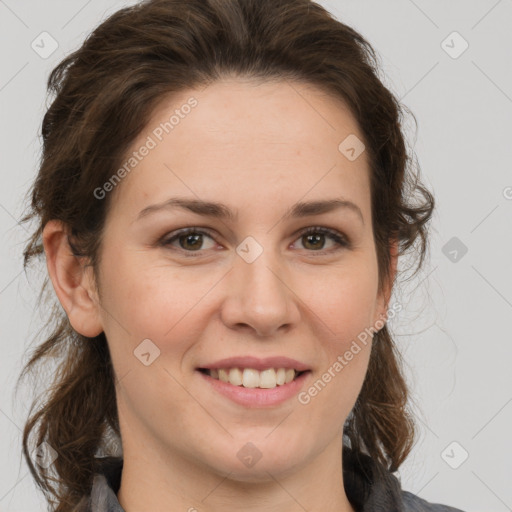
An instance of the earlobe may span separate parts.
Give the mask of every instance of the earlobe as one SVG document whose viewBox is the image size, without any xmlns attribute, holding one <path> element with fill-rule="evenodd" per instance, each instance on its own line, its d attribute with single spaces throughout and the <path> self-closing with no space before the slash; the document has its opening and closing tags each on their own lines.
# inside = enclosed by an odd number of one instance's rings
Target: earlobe
<svg viewBox="0 0 512 512">
<path fill-rule="evenodd" d="M 85 266 L 81 258 L 74 255 L 68 242 L 68 232 L 64 223 L 57 220 L 50 220 L 44 227 L 42 239 L 46 257 L 48 272 L 56 294 L 74 330 L 86 337 L 94 337 L 100 334 L 103 330 L 100 319 L 98 298 L 94 284 L 94 277 L 91 267 Z"/>
</svg>

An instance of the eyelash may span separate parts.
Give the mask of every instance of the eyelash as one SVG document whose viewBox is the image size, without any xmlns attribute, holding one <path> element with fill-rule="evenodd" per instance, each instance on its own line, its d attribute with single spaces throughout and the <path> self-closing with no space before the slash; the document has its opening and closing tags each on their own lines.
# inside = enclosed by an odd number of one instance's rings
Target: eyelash
<svg viewBox="0 0 512 512">
<path fill-rule="evenodd" d="M 343 235 L 337 231 L 329 228 L 317 226 L 313 226 L 300 232 L 297 237 L 298 238 L 311 234 L 325 234 L 338 244 L 338 247 L 333 250 L 321 251 L 323 250 L 311 250 L 307 251 L 320 255 L 324 255 L 332 253 L 342 249 L 351 249 L 351 242 Z M 197 228 L 191 227 L 189 228 L 185 228 L 176 232 L 169 238 L 163 237 L 158 243 L 159 246 L 168 247 L 176 240 L 183 236 L 194 234 L 205 235 L 213 239 L 212 234 L 207 231 Z M 188 257 L 196 257 L 201 255 L 202 250 L 192 251 L 188 251 L 178 247 L 177 250 L 183 252 Z"/>
</svg>

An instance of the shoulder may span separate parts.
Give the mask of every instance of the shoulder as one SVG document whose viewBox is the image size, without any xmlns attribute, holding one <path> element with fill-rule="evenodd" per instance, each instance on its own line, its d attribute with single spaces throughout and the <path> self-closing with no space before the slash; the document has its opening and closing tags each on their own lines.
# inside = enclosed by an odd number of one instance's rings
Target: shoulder
<svg viewBox="0 0 512 512">
<path fill-rule="evenodd" d="M 403 490 L 399 479 L 381 464 L 366 454 L 344 447 L 343 452 L 343 466 L 345 490 L 348 498 L 356 510 L 364 512 L 464 512 L 459 509 L 445 505 L 429 502 L 410 492 Z"/>
<path fill-rule="evenodd" d="M 448 506 L 440 504 L 431 503 L 407 491 L 402 490 L 401 493 L 403 508 L 404 512 L 463 512 L 462 510 Z"/>
</svg>

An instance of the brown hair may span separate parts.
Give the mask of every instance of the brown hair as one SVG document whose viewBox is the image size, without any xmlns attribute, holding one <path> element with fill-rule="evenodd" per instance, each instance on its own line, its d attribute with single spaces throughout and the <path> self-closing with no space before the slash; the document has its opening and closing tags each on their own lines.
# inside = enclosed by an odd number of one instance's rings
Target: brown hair
<svg viewBox="0 0 512 512">
<path fill-rule="evenodd" d="M 33 257 L 45 255 L 40 235 L 49 219 L 59 219 L 69 227 L 69 242 L 75 256 L 84 258 L 98 276 L 99 250 L 110 197 L 97 201 L 93 192 L 112 176 L 135 137 L 145 128 L 158 102 L 176 92 L 208 84 L 229 75 L 265 80 L 295 80 L 316 86 L 345 101 L 359 124 L 369 158 L 373 223 L 379 273 L 379 290 L 390 275 L 390 240 L 399 239 L 399 256 L 414 248 L 420 256 L 419 270 L 427 250 L 427 225 L 434 207 L 434 198 L 412 171 L 413 153 L 407 150 L 402 128 L 404 108 L 379 79 L 379 59 L 370 44 L 357 31 L 338 21 L 321 6 L 309 0 L 149 0 L 114 13 L 88 36 L 83 45 L 54 68 L 48 80 L 48 90 L 55 95 L 42 123 L 43 151 L 39 172 L 31 190 L 31 209 L 21 221 L 37 218 L 37 226 L 24 250 L 24 270 Z M 109 436 L 120 439 L 115 393 L 115 378 L 105 334 L 90 339 L 74 331 L 60 305 L 55 301 L 45 327 L 51 330 L 48 338 L 33 351 L 19 378 L 38 364 L 58 361 L 52 384 L 42 404 L 33 412 L 34 402 L 23 433 L 23 452 L 33 477 L 57 512 L 72 510 L 90 491 L 97 455 L 110 455 Z M 386 324 L 374 337 L 368 370 L 363 387 L 344 429 L 345 439 L 356 452 L 366 453 L 391 471 L 396 471 L 412 449 L 414 438 L 414 424 L 408 410 L 408 393 L 401 366 L 401 360 Z M 37 437 L 35 447 L 46 441 L 59 454 L 52 465 L 56 478 L 40 466 L 35 467 L 29 452 L 29 438 L 33 430 Z M 40 294 L 49 288 L 47 276 Z"/>
</svg>

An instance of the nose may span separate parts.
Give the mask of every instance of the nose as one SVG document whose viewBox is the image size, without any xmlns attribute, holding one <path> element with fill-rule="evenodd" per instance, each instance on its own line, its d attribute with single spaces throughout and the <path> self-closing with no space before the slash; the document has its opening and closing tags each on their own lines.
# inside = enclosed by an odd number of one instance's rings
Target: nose
<svg viewBox="0 0 512 512">
<path fill-rule="evenodd" d="M 225 325 L 232 329 L 243 331 L 251 331 L 259 337 L 271 337 L 291 329 L 298 324 L 300 313 L 297 296 L 294 292 L 292 280 L 288 272 L 284 271 L 277 258 L 273 257 L 270 250 L 264 250 L 257 259 L 250 263 L 239 256 L 235 256 L 232 270 L 229 273 L 225 284 L 227 292 L 221 308 L 221 318 Z"/>
</svg>

